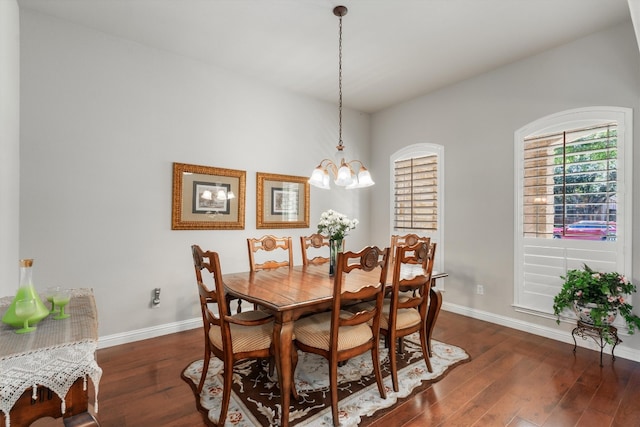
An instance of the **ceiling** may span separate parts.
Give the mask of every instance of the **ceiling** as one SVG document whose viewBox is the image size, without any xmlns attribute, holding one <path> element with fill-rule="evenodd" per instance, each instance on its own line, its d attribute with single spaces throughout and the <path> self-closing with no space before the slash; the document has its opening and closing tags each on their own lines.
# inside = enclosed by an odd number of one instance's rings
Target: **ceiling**
<svg viewBox="0 0 640 427">
<path fill-rule="evenodd" d="M 19 7 L 47 14 L 126 39 L 195 59 L 302 94 L 335 103 L 338 97 L 338 18 L 332 14 L 333 7 L 342 4 L 350 11 L 343 19 L 343 97 L 345 107 L 371 113 L 551 48 L 630 19 L 627 0 L 209 0 L 18 0 Z"/>
</svg>

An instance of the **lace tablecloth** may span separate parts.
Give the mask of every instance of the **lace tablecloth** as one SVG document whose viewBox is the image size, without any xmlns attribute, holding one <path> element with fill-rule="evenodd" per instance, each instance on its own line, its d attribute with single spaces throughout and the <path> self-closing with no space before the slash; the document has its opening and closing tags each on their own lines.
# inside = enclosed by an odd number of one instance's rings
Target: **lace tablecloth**
<svg viewBox="0 0 640 427">
<path fill-rule="evenodd" d="M 62 320 L 54 320 L 50 315 L 38 323 L 36 331 L 25 334 L 16 334 L 11 326 L 0 322 L 0 409 L 5 415 L 6 427 L 10 426 L 9 412 L 24 391 L 31 387 L 35 396 L 38 384 L 55 392 L 62 401 L 61 412 L 65 413 L 65 397 L 70 388 L 78 378 L 84 378 L 86 390 L 87 377 L 91 378 L 95 393 L 94 410 L 98 411 L 97 399 L 99 382 L 102 372 L 95 359 L 95 353 L 97 349 L 98 333 L 97 313 L 92 289 L 74 289 L 69 305 L 64 309 L 72 316 Z M 2 297 L 0 301 L 0 318 L 14 298 Z"/>
</svg>

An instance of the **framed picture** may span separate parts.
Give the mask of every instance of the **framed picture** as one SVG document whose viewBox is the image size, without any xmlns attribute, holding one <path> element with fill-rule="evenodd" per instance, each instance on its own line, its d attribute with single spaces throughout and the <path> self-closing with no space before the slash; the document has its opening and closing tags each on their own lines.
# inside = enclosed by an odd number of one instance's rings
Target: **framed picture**
<svg viewBox="0 0 640 427">
<path fill-rule="evenodd" d="M 173 185 L 172 230 L 217 229 L 244 229 L 245 223 L 245 198 L 246 172 L 244 171 L 178 163 L 173 163 Z"/>
<path fill-rule="evenodd" d="M 308 178 L 304 177 L 272 174 L 257 172 L 257 218 L 256 225 L 257 229 L 272 228 L 304 228 L 309 227 L 309 189 Z"/>
</svg>

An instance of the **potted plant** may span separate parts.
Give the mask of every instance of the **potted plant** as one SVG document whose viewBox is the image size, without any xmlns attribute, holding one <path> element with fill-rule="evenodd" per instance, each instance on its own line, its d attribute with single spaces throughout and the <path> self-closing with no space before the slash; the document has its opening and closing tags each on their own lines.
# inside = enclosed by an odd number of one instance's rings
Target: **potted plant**
<svg viewBox="0 0 640 427">
<path fill-rule="evenodd" d="M 636 286 L 624 276 L 615 272 L 596 272 L 584 263 L 584 268 L 567 271 L 567 276 L 560 276 L 565 280 L 561 290 L 554 298 L 554 313 L 557 317 L 557 323 L 560 323 L 560 315 L 564 309 L 573 309 L 581 321 L 602 329 L 606 332 L 618 313 L 625 319 L 629 334 L 633 334 L 636 328 L 640 328 L 640 318 L 632 313 L 633 307 L 626 301 L 626 296 L 636 291 Z"/>
</svg>

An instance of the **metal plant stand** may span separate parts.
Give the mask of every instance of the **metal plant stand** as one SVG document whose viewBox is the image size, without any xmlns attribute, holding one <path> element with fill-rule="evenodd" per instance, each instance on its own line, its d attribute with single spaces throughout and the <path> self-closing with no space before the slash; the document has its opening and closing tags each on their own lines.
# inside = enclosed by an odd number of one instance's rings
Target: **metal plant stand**
<svg viewBox="0 0 640 427">
<path fill-rule="evenodd" d="M 618 338 L 617 332 L 617 328 L 610 326 L 605 330 L 604 328 L 595 326 L 578 320 L 576 328 L 573 329 L 572 334 L 574 341 L 574 347 L 573 352 L 576 353 L 577 345 L 576 336 L 578 336 L 585 340 L 588 338 L 592 338 L 596 344 L 600 347 L 600 366 L 603 366 L 602 361 L 603 348 L 610 342 L 612 346 L 612 360 L 615 360 L 614 352 L 616 345 L 622 342 L 622 340 Z"/>
</svg>

